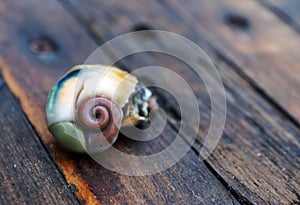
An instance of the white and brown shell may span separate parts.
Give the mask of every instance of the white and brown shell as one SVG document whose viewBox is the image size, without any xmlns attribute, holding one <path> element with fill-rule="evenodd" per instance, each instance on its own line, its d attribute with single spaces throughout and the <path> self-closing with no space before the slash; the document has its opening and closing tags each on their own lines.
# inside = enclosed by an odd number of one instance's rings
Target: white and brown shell
<svg viewBox="0 0 300 205">
<path fill-rule="evenodd" d="M 47 100 L 46 113 L 48 129 L 64 147 L 76 152 L 90 152 L 95 153 L 106 149 L 116 141 L 121 126 L 135 125 L 140 122 L 149 120 L 149 112 L 153 103 L 153 99 L 151 99 L 151 92 L 146 88 L 141 87 L 136 77 L 126 72 L 115 67 L 102 65 L 80 65 L 73 68 L 62 77 L 55 85 L 50 92 Z"/>
</svg>

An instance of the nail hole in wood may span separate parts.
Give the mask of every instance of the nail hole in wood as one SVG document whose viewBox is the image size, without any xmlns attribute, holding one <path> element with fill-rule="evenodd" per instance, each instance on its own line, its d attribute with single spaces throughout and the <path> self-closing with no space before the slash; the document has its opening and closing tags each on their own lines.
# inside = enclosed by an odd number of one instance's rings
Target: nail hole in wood
<svg viewBox="0 0 300 205">
<path fill-rule="evenodd" d="M 140 31 L 149 30 L 153 30 L 153 29 L 150 25 L 143 23 L 138 23 L 140 24 L 136 24 L 133 28 L 132 31 Z"/>
<path fill-rule="evenodd" d="M 250 28 L 250 24 L 249 20 L 245 17 L 241 15 L 237 14 L 229 14 L 225 16 L 225 21 L 227 25 L 234 29 L 245 30 Z"/>
<path fill-rule="evenodd" d="M 55 43 L 51 40 L 47 38 L 35 38 L 37 39 L 30 40 L 29 43 L 28 48 L 29 46 L 29 50 L 35 54 L 40 55 L 45 55 L 50 54 L 56 51 L 57 49 L 57 47 Z"/>
</svg>

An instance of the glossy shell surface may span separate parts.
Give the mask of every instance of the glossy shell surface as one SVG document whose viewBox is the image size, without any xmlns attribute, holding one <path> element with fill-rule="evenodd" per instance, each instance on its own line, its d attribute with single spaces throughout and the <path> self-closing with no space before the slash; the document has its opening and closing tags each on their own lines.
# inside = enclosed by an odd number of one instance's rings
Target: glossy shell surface
<svg viewBox="0 0 300 205">
<path fill-rule="evenodd" d="M 103 65 L 80 65 L 73 68 L 62 77 L 53 87 L 49 94 L 46 107 L 46 113 L 48 129 L 64 147 L 76 152 L 96 152 L 104 149 L 115 142 L 124 117 L 123 108 L 128 102 L 131 96 L 135 91 L 138 81 L 135 77 L 130 74 L 115 67 L 110 67 Z"/>
</svg>

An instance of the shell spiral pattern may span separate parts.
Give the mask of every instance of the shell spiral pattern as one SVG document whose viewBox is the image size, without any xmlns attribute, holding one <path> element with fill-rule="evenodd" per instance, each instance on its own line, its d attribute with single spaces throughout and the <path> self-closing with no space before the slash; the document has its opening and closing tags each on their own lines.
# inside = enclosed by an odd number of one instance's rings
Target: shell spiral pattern
<svg viewBox="0 0 300 205">
<path fill-rule="evenodd" d="M 101 96 L 97 96 L 85 99 L 84 101 L 79 104 L 77 115 L 77 120 L 85 130 L 85 141 L 87 145 L 86 147 L 89 148 L 89 152 L 93 152 L 94 147 L 96 149 L 107 144 L 108 145 L 114 143 L 116 139 L 119 132 L 123 116 L 123 113 L 120 107 L 113 101 L 102 95 Z M 99 132 L 101 132 L 104 138 L 99 137 Z"/>
<path fill-rule="evenodd" d="M 83 153 L 86 152 L 96 152 L 105 150 L 116 141 L 120 128 L 124 122 L 129 119 L 136 119 L 136 123 L 140 119 L 139 116 L 132 116 L 132 113 L 126 112 L 125 108 L 127 104 L 133 105 L 129 103 L 130 98 L 134 93 L 138 82 L 136 78 L 128 73 L 117 68 L 103 65 L 80 65 L 73 68 L 57 82 L 49 93 L 46 108 L 47 125 L 49 130 L 55 138 L 59 141 L 61 145 L 72 151 Z M 126 113 L 125 118 L 123 112 Z"/>
</svg>

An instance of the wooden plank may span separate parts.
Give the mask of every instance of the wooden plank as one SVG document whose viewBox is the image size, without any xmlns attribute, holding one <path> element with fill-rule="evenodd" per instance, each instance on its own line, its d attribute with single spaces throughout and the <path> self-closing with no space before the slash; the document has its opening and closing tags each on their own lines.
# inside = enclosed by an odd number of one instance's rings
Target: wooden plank
<svg viewBox="0 0 300 205">
<path fill-rule="evenodd" d="M 71 67 L 75 64 L 81 63 L 85 58 L 93 49 L 94 44 L 81 29 L 73 26 L 74 22 L 70 16 L 66 15 L 64 9 L 54 2 L 45 7 L 44 2 L 22 1 L 13 2 L 1 2 L 0 17 L 0 25 L 7 31 L 0 34 L 1 48 L 0 67 L 4 79 L 15 96 L 19 98 L 23 110 L 39 135 L 50 150 L 57 163 L 63 172 L 69 184 L 74 184 L 77 189 L 76 196 L 81 200 L 91 203 L 97 203 L 97 200 L 85 182 L 76 171 L 76 163 L 70 154 L 63 152 L 50 133 L 49 133 L 45 124 L 45 104 L 48 91 L 58 78 Z M 51 51 L 38 53 L 29 49 L 29 43 L 32 42 L 31 47 L 43 48 L 44 46 L 39 39 L 46 39 L 54 50 Z M 61 31 L 61 29 L 72 32 L 72 35 Z M 71 52 L 76 50 L 79 52 Z"/>
<path fill-rule="evenodd" d="M 299 197 L 300 183 L 298 179 L 300 163 L 298 159 L 300 154 L 299 139 L 299 128 L 292 123 L 288 117 L 275 107 L 271 106 L 269 99 L 264 99 L 253 84 L 246 81 L 234 72 L 240 69 L 235 63 L 221 55 L 219 51 L 212 50 L 206 46 L 206 50 L 213 59 L 217 62 L 228 93 L 228 117 L 222 140 L 207 162 L 233 191 L 241 203 L 249 203 L 299 203 Z M 182 20 L 182 24 L 177 24 L 181 15 L 158 3 L 144 1 L 139 3 L 133 2 L 119 3 L 121 2 L 107 3 L 90 0 L 83 5 L 78 1 L 71 1 L 71 5 L 65 4 L 66 8 L 83 23 L 87 25 L 94 37 L 106 40 L 123 33 L 129 32 L 128 28 L 145 27 L 172 31 L 189 37 L 196 42 L 202 44 L 202 34 L 199 30 L 195 31 L 192 27 L 198 24 L 193 21 Z M 191 84 L 194 91 L 204 105 L 199 109 L 205 112 L 201 119 L 203 123 L 199 135 L 199 141 L 201 142 L 209 121 L 209 102 L 205 98 L 205 94 L 199 80 L 189 73 L 185 65 L 161 55 L 145 54 L 134 56 L 124 59 L 123 63 L 128 70 L 154 64 L 169 68 L 181 74 Z M 221 9 L 223 5 L 221 1 L 222 6 L 211 6 L 218 3 L 211 1 L 205 1 L 202 6 L 192 5 L 199 10 L 202 15 L 214 16 Z M 261 15 L 266 15 L 276 22 L 276 18 L 255 4 L 251 6 L 264 11 Z M 100 17 L 104 14 L 111 14 L 109 22 Z M 163 47 L 164 42 L 154 38 L 152 40 Z M 144 41 L 137 39 L 136 45 L 143 47 Z M 257 65 L 264 63 L 257 60 L 251 63 Z M 199 150 L 201 145 L 194 144 L 194 149 Z M 239 9 L 233 9 L 229 2 L 230 9 L 238 13 Z M 250 34 L 259 36 L 264 32 L 258 30 L 258 34 Z M 246 58 L 255 58 L 252 53 Z M 280 28 L 285 26 L 278 21 Z M 204 10 L 212 10 L 216 8 L 212 13 Z M 111 15 L 117 11 L 118 15 Z M 203 19 L 214 19 L 207 17 Z M 224 39 L 220 42 L 226 43 Z M 294 33 L 287 28 L 290 33 Z M 254 45 L 249 47 L 254 49 Z"/>
<path fill-rule="evenodd" d="M 300 6 L 300 2 L 296 0 L 287 0 L 289 1 L 281 0 L 260 0 L 263 4 L 264 5 L 268 8 L 276 15 L 282 20 L 293 27 L 297 31 L 299 32 L 300 30 L 300 12 L 299 14 Z"/>
<path fill-rule="evenodd" d="M 86 17 L 83 21 L 88 22 L 88 26 L 93 30 L 92 33 L 101 33 L 104 39 L 110 39 L 114 36 L 131 31 L 137 26 L 150 25 L 151 28 L 160 29 L 174 32 L 189 38 L 200 45 L 204 41 L 217 48 L 217 50 L 228 58 L 234 60 L 238 66 L 239 72 L 246 74 L 251 82 L 274 100 L 286 112 L 299 122 L 300 118 L 299 100 L 300 92 L 298 88 L 300 81 L 298 77 L 295 73 L 299 73 L 299 53 L 300 43 L 298 34 L 292 29 L 275 16 L 267 9 L 261 6 L 258 2 L 252 1 L 241 2 L 237 0 L 207 1 L 196 1 L 190 0 L 185 2 L 183 7 L 178 1 L 144 2 L 137 4 L 133 2 L 126 5 L 119 6 L 117 2 L 101 3 L 95 0 L 88 4 L 83 5 L 75 1 L 71 1 L 81 13 L 94 5 L 93 12 L 83 15 Z M 109 16 L 109 21 L 105 22 L 101 21 L 104 15 Z M 126 29 L 120 29 L 117 25 L 123 25 Z M 112 16 L 115 12 L 118 13 L 117 17 Z M 110 28 L 110 32 L 106 32 L 107 30 L 102 28 Z M 102 4 L 107 10 L 102 9 Z M 130 9 L 131 5 L 135 9 Z M 152 22 L 156 22 L 154 26 Z"/>
<path fill-rule="evenodd" d="M 97 46 L 79 25 L 55 2 L 47 2 L 47 8 L 43 2 L 37 2 L 32 0 L 20 1 L 2 2 L 0 13 L 1 17 L 0 22 L 1 27 L 6 28 L 6 32 L 1 33 L 0 37 L 1 55 L 0 67 L 4 78 L 15 95 L 20 99 L 22 107 L 29 119 L 63 172 L 69 184 L 74 184 L 77 190 L 76 195 L 79 199 L 90 204 L 95 204 L 100 202 L 113 204 L 150 203 L 172 203 L 177 202 L 199 204 L 237 204 L 237 202 L 223 185 L 198 157 L 194 152 L 189 152 L 184 159 L 170 169 L 152 176 L 142 177 L 130 177 L 119 175 L 105 169 L 86 156 L 80 156 L 64 152 L 48 132 L 46 127 L 44 110 L 47 92 L 58 78 L 69 68 L 76 64 L 84 62 L 84 60 Z M 154 142 L 152 147 L 146 143 L 142 145 L 136 145 L 133 150 L 145 150 L 146 154 L 155 153 L 160 150 L 174 138 L 176 133 L 169 128 L 160 140 Z M 119 148 L 124 147 L 120 141 Z M 14 14 L 10 16 L 7 11 Z"/>
<path fill-rule="evenodd" d="M 1 180 L 0 187 L 0 203 L 3 204 L 59 204 L 79 204 L 71 188 L 66 182 L 62 175 L 57 169 L 54 163 L 45 150 L 38 137 L 34 132 L 20 108 L 1 78 L 0 79 L 0 128 L 1 138 L 0 151 L 0 176 Z"/>
<path fill-rule="evenodd" d="M 79 158 L 78 169 L 93 191 L 103 204 L 109 204 L 239 204 L 236 200 L 224 187 L 220 186 L 220 183 L 193 151 L 191 149 L 182 160 L 168 170 L 148 176 L 136 177 L 122 175 L 112 172 L 101 167 L 93 161 Z M 156 142 L 137 143 L 127 139 L 123 139 L 118 141 L 115 147 L 123 152 L 131 154 L 147 156 L 159 152 L 162 146 L 168 146 L 170 142 L 176 135 L 174 131 L 167 128 L 165 132 L 161 134 Z M 165 139 L 163 142 L 161 138 Z"/>
<path fill-rule="evenodd" d="M 208 8 L 202 11 L 198 9 L 199 2 L 191 0 L 186 3 L 186 7 L 181 7 L 176 1 L 168 1 L 169 8 L 178 12 L 184 20 L 194 25 L 196 30 L 200 33 L 217 48 L 220 53 L 230 59 L 234 60 L 240 73 L 246 74 L 250 82 L 268 96 L 299 123 L 300 121 L 299 97 L 300 92 L 299 87 L 300 81 L 298 76 L 294 75 L 300 71 L 299 63 L 300 59 L 297 51 L 300 47 L 299 35 L 290 26 L 285 24 L 267 9 L 263 7 L 256 1 L 247 1 L 242 3 L 238 0 L 206 1 L 201 1 L 203 8 Z M 203 19 L 210 19 L 209 23 Z M 219 15 L 212 16 L 212 13 Z"/>
<path fill-rule="evenodd" d="M 245 195 L 249 196 L 250 201 L 259 202 L 265 202 L 275 204 L 279 202 L 283 204 L 291 204 L 300 202 L 299 194 L 300 186 L 299 176 L 300 172 L 300 160 L 299 162 L 300 150 L 299 137 L 300 135 L 299 128 L 292 123 L 275 108 L 260 98 L 254 90 L 249 88 L 249 84 L 241 79 L 230 69 L 228 64 L 220 61 L 219 66 L 224 82 L 228 86 L 227 91 L 227 96 L 229 100 L 228 107 L 231 111 L 227 112 L 227 122 L 222 142 L 229 142 L 229 146 L 221 147 L 216 149 L 210 160 L 214 169 L 219 170 L 222 176 L 226 174 L 228 175 L 227 181 L 237 187 L 238 190 L 243 190 Z M 234 159 L 229 162 L 227 158 Z M 221 168 L 227 167 L 226 171 Z M 254 194 L 256 199 L 251 198 Z M 238 183 L 233 182 L 237 179 Z M 239 85 L 239 89 L 235 88 Z M 249 191 L 252 194 L 248 195 Z M 228 177 L 232 175 L 231 179 Z"/>
</svg>

